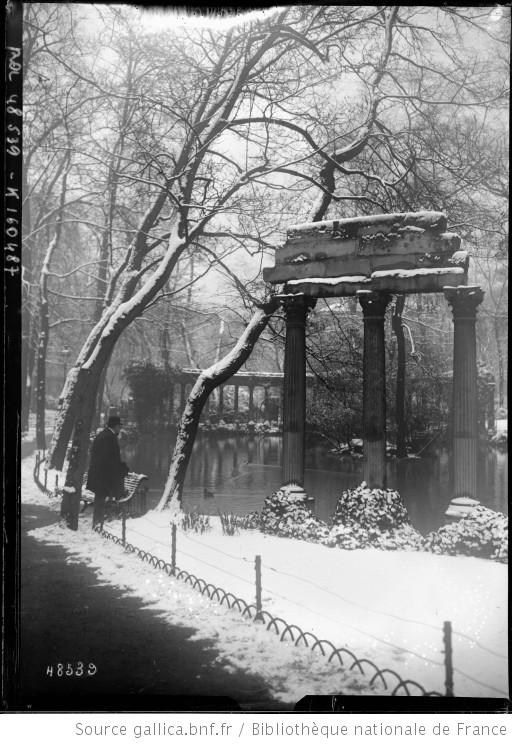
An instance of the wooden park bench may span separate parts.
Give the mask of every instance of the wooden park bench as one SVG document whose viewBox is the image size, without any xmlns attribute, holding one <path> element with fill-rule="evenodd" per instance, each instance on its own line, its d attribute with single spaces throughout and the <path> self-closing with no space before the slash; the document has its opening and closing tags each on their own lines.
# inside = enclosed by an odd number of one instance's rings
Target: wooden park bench
<svg viewBox="0 0 512 744">
<path fill-rule="evenodd" d="M 148 477 L 144 474 L 129 472 L 124 479 L 124 496 L 119 499 L 107 498 L 105 513 L 106 517 L 119 517 L 123 512 L 126 516 L 133 517 L 137 517 L 142 516 L 147 512 L 147 507 Z M 81 512 L 94 503 L 94 494 L 86 489 L 86 478 L 82 491 L 81 500 L 83 504 Z"/>
</svg>

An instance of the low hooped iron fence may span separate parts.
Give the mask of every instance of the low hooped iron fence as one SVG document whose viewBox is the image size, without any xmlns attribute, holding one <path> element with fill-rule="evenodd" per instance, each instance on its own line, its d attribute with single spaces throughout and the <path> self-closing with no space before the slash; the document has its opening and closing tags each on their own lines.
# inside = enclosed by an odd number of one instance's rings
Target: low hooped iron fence
<svg viewBox="0 0 512 744">
<path fill-rule="evenodd" d="M 431 697 L 453 696 L 453 680 L 451 676 L 451 657 L 446 666 L 447 675 L 445 695 L 437 691 L 428 691 L 419 683 L 409 679 L 404 679 L 395 671 L 387 668 L 381 669 L 373 662 L 366 658 L 359 658 L 351 651 L 343 647 L 339 648 L 326 639 L 320 639 L 312 632 L 302 630 L 297 624 L 290 624 L 282 618 L 274 616 L 261 608 L 261 576 L 259 556 L 256 556 L 256 604 L 248 603 L 243 599 L 176 566 L 175 528 L 173 524 L 173 543 L 170 563 L 126 541 L 126 527 L 123 519 L 122 536 L 117 536 L 100 526 L 95 527 L 96 532 L 105 538 L 121 546 L 129 553 L 137 555 L 141 560 L 190 586 L 209 598 L 240 612 L 242 616 L 265 625 L 268 631 L 274 631 L 281 641 L 293 641 L 295 648 L 301 644 L 312 651 L 320 652 L 330 663 L 337 660 L 341 667 L 348 666 L 348 671 L 356 669 L 366 677 L 368 672 L 372 675 L 369 681 L 370 686 L 379 680 L 389 695 L 395 696 L 401 693 L 410 696 L 414 694 Z M 451 623 L 444 622 L 445 654 L 451 647 Z"/>
<path fill-rule="evenodd" d="M 397 672 L 388 668 L 381 669 L 369 659 L 359 658 L 350 650 L 344 647 L 338 648 L 331 642 L 325 639 L 320 639 L 312 632 L 302 630 L 297 624 L 290 624 L 282 618 L 274 616 L 261 607 L 261 559 L 258 555 L 255 560 L 256 582 L 256 604 L 248 603 L 243 599 L 176 566 L 176 528 L 173 524 L 172 535 L 171 559 L 170 563 L 126 541 L 126 515 L 122 516 L 122 536 L 119 537 L 99 526 L 94 528 L 96 532 L 106 539 L 121 546 L 129 553 L 137 555 L 141 560 L 190 586 L 209 598 L 240 612 L 242 616 L 265 625 L 267 631 L 274 631 L 281 641 L 292 641 L 297 648 L 301 643 L 312 651 L 320 652 L 329 662 L 338 661 L 341 667 L 345 667 L 347 662 L 349 672 L 356 668 L 364 677 L 368 672 L 372 675 L 369 681 L 370 686 L 379 680 L 392 697 L 401 693 L 407 696 L 414 694 L 429 697 L 453 697 L 453 670 L 451 652 L 451 622 L 445 622 L 443 629 L 446 674 L 444 695 L 437 691 L 428 691 L 419 683 L 409 679 L 404 680 Z M 51 491 L 47 486 L 47 472 L 45 468 L 44 483 L 40 479 L 40 469 L 43 458 L 37 452 L 33 474 L 35 483 L 41 491 L 51 498 L 59 497 L 58 476 L 56 476 L 55 490 Z"/>
</svg>

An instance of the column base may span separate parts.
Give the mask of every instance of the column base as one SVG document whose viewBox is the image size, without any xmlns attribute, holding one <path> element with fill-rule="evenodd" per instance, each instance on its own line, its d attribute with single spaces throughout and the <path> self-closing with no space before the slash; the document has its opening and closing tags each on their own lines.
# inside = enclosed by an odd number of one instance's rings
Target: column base
<svg viewBox="0 0 512 744">
<path fill-rule="evenodd" d="M 289 482 L 280 486 L 280 491 L 287 495 L 290 499 L 299 503 L 305 503 L 310 504 L 315 501 L 314 497 L 308 495 L 304 488 L 300 484 L 293 482 Z"/>
<path fill-rule="evenodd" d="M 481 503 L 477 500 L 465 497 L 458 497 L 451 500 L 445 513 L 446 521 L 449 523 L 458 521 L 463 517 L 471 513 Z"/>
</svg>

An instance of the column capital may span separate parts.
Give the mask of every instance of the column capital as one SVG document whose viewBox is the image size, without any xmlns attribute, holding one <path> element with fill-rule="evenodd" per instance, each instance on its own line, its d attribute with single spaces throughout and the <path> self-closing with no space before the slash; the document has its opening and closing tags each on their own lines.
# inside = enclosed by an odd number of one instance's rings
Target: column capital
<svg viewBox="0 0 512 744">
<path fill-rule="evenodd" d="M 306 320 L 307 314 L 310 310 L 314 308 L 316 304 L 316 299 L 301 294 L 299 295 L 290 295 L 282 298 L 281 303 L 285 311 L 287 325 L 294 324 L 304 324 Z"/>
<path fill-rule="evenodd" d="M 476 316 L 476 311 L 478 306 L 482 302 L 484 295 L 483 290 L 478 286 L 459 286 L 455 287 L 445 286 L 443 289 L 444 294 L 452 310 L 454 320 L 474 320 Z"/>
<path fill-rule="evenodd" d="M 358 290 L 356 294 L 363 311 L 364 320 L 383 320 L 388 305 L 391 299 L 391 295 L 386 292 L 380 292 L 372 290 Z"/>
</svg>

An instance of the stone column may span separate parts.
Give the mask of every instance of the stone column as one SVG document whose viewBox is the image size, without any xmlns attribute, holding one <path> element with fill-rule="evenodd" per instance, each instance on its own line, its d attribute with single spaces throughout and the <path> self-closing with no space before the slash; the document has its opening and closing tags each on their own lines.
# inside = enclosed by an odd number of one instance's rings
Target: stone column
<svg viewBox="0 0 512 744">
<path fill-rule="evenodd" d="M 495 429 L 495 381 L 488 383 L 488 389 L 487 412 L 487 429 Z"/>
<path fill-rule="evenodd" d="M 356 293 L 363 311 L 364 327 L 363 372 L 363 479 L 370 488 L 386 488 L 386 391 L 384 317 L 390 297 L 387 293 L 362 290 Z"/>
<path fill-rule="evenodd" d="M 306 390 L 306 376 L 305 327 L 308 304 L 307 300 L 302 296 L 288 298 L 284 302 L 286 317 L 286 333 L 284 367 L 283 408 L 283 438 L 282 477 L 283 485 L 292 482 L 304 485 L 304 457 Z"/>
<path fill-rule="evenodd" d="M 224 411 L 224 387 L 221 385 L 218 390 L 219 392 L 218 411 L 219 417 L 222 417 L 222 415 Z"/>
<path fill-rule="evenodd" d="M 268 414 L 269 394 L 269 386 L 265 384 L 264 389 L 264 419 L 267 420 L 268 418 Z"/>
<path fill-rule="evenodd" d="M 248 388 L 249 392 L 248 411 L 248 419 L 250 420 L 254 420 L 254 385 L 249 385 Z"/>
<path fill-rule="evenodd" d="M 484 294 L 480 287 L 461 287 L 444 287 L 444 294 L 452 309 L 454 326 L 452 414 L 453 450 L 452 456 L 453 470 L 453 496 L 477 499 L 478 412 L 477 372 L 476 357 L 476 309 L 482 301 Z"/>
</svg>

